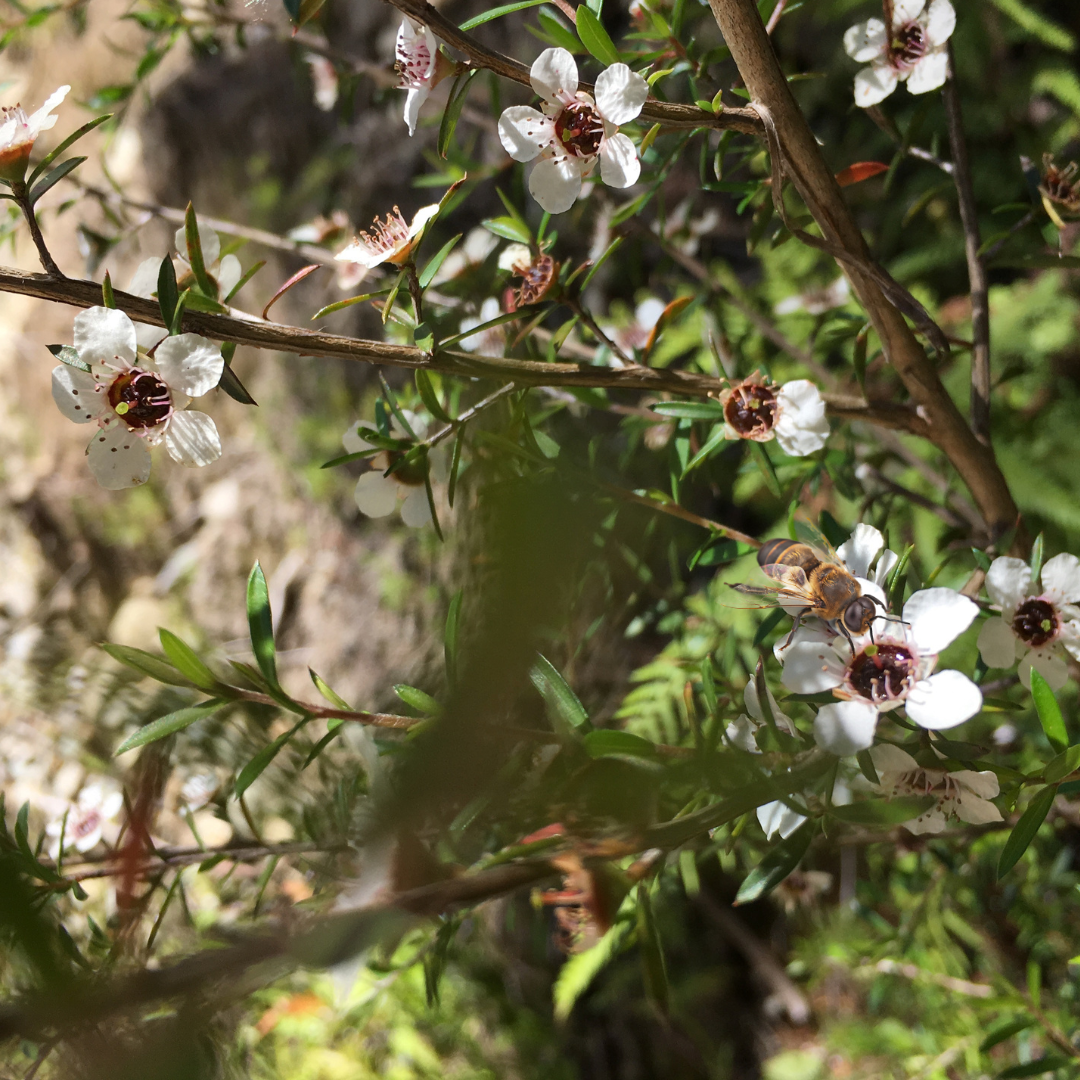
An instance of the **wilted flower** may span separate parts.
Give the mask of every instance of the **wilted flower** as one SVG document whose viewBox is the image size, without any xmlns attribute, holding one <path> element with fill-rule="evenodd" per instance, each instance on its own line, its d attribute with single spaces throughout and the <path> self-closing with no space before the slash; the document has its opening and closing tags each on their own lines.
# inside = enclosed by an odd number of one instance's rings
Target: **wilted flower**
<svg viewBox="0 0 1080 1080">
<path fill-rule="evenodd" d="M 53 839 L 48 852 L 52 859 L 58 858 L 61 851 L 61 832 L 65 851 L 72 847 L 81 853 L 87 853 L 100 841 L 116 820 L 123 806 L 123 794 L 116 790 L 107 790 L 101 783 L 92 783 L 83 788 L 74 804 L 58 819 L 47 824 L 45 833 Z"/>
<path fill-rule="evenodd" d="M 28 116 L 20 105 L 0 108 L 0 179 L 13 184 L 23 181 L 33 146 L 38 135 L 54 126 L 58 118 L 52 114 L 70 91 L 70 86 L 64 85 L 57 89 L 36 112 Z"/>
<path fill-rule="evenodd" d="M 1007 668 L 1020 658 L 1019 675 L 1024 686 L 1030 686 L 1030 671 L 1033 666 L 1055 691 L 1064 686 L 1068 678 L 1068 669 L 1061 650 L 1080 660 L 1080 567 L 1080 560 L 1067 552 L 1049 559 L 1041 569 L 1041 591 L 1032 580 L 1030 567 L 1020 559 L 1006 556 L 995 559 L 987 572 L 986 589 L 992 601 L 1001 611 L 1001 617 L 992 617 L 984 623 L 978 638 L 978 648 L 987 667 Z"/>
<path fill-rule="evenodd" d="M 427 26 L 416 22 L 408 16 L 404 16 L 398 31 L 396 46 L 396 66 L 401 78 L 400 88 L 408 91 L 404 111 L 404 117 L 411 137 L 414 133 L 419 111 L 434 87 L 450 71 L 452 66 L 438 49 L 438 41 Z"/>
<path fill-rule="evenodd" d="M 1044 198 L 1044 203 L 1048 201 L 1063 209 L 1069 215 L 1080 215 L 1080 182 L 1077 165 L 1074 161 L 1059 169 L 1054 163 L 1052 154 L 1043 154 L 1043 169 L 1039 190 Z"/>
<path fill-rule="evenodd" d="M 208 465 L 222 455 L 220 441 L 214 421 L 204 413 L 186 410 L 189 398 L 201 396 L 218 385 L 225 365 L 218 346 L 202 336 L 190 333 L 166 338 L 160 343 L 152 360 L 137 356 L 136 328 L 126 314 L 114 309 L 95 307 L 79 313 L 75 318 L 74 347 L 82 362 L 91 365 L 90 373 L 61 363 L 52 371 L 52 395 L 62 414 L 77 423 L 97 422 L 99 429 L 87 449 L 89 467 L 101 486 L 115 491 L 145 483 L 152 465 L 148 447 L 163 441 L 172 459 L 187 466 Z"/>
<path fill-rule="evenodd" d="M 500 357 L 504 355 L 506 338 L 504 325 L 499 325 L 459 339 L 458 345 L 464 350 L 481 356 Z M 497 318 L 502 313 L 498 298 L 488 296 L 483 302 L 476 316 L 465 316 L 460 323 L 460 332 L 463 333 Z"/>
<path fill-rule="evenodd" d="M 558 277 L 559 265 L 551 256 L 541 252 L 534 252 L 524 244 L 511 244 L 500 254 L 498 265 L 500 269 L 511 271 L 514 275 L 522 279 L 522 285 L 512 292 L 513 311 L 522 306 L 540 302 L 553 286 Z"/>
<path fill-rule="evenodd" d="M 906 752 L 891 744 L 879 744 L 871 747 L 870 754 L 880 782 L 876 789 L 887 798 L 934 795 L 937 802 L 917 818 L 903 823 L 905 828 L 913 834 L 938 833 L 943 831 L 949 818 L 956 818 L 968 824 L 983 824 L 1003 821 L 1000 810 L 989 800 L 999 795 L 999 782 L 994 772 L 966 770 L 952 772 L 923 768 Z"/>
<path fill-rule="evenodd" d="M 361 231 L 350 245 L 336 255 L 336 261 L 355 263 L 369 270 L 386 262 L 400 266 L 406 262 L 426 224 L 438 213 L 439 208 L 436 203 L 418 209 L 410 224 L 406 223 L 397 205 L 383 222 L 376 216 L 370 231 Z"/>
<path fill-rule="evenodd" d="M 906 81 L 910 93 L 919 94 L 936 89 L 945 83 L 948 67 L 947 42 L 955 27 L 955 12 L 949 0 L 931 0 L 928 7 L 925 0 L 893 0 L 891 28 L 882 20 L 872 19 L 849 28 L 844 37 L 845 51 L 856 61 L 871 64 L 858 72 L 855 79 L 855 101 L 858 106 L 866 108 L 877 104 L 894 91 L 899 81 Z"/>
<path fill-rule="evenodd" d="M 805 456 L 823 448 L 829 434 L 829 425 L 825 413 L 825 405 L 816 386 L 808 380 L 794 380 L 782 385 L 768 383 L 758 372 L 720 393 L 719 399 L 724 408 L 724 429 L 726 439 L 740 438 L 763 442 L 776 438 L 784 452 L 791 456 Z"/>
<path fill-rule="evenodd" d="M 904 605 L 902 622 L 876 617 L 869 633 L 854 637 L 852 644 L 823 627 L 799 627 L 789 645 L 782 650 L 784 685 L 796 693 L 818 693 L 831 690 L 842 701 L 821 707 L 814 724 L 817 745 L 837 755 L 847 755 L 872 746 L 879 714 L 904 706 L 908 718 L 925 729 L 940 730 L 951 728 L 974 716 L 982 706 L 981 690 L 964 675 L 952 669 L 933 674 L 939 653 L 971 625 L 979 609 L 969 598 L 944 587 L 917 591 Z M 884 597 L 877 585 L 863 580 L 862 593 Z"/>
<path fill-rule="evenodd" d="M 618 132 L 618 127 L 637 117 L 648 95 L 647 81 L 620 62 L 602 72 L 595 83 L 595 97 L 578 90 L 578 70 L 572 54 L 564 48 L 550 48 L 543 51 L 531 67 L 531 83 L 536 93 L 543 98 L 542 112 L 527 106 L 514 106 L 504 110 L 498 124 L 501 143 L 514 160 L 525 162 L 541 157 L 529 179 L 530 191 L 544 210 L 554 214 L 569 210 L 580 193 L 583 179 L 590 175 L 599 159 L 602 181 L 615 188 L 631 187 L 641 172 L 636 148 L 628 137 Z"/>
</svg>

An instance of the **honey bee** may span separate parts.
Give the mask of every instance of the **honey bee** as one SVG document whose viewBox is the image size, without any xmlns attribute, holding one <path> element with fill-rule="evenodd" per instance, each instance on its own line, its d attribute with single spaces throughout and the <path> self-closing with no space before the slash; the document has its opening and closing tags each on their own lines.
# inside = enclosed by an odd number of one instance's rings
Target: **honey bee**
<svg viewBox="0 0 1080 1080">
<path fill-rule="evenodd" d="M 863 594 L 857 579 L 843 566 L 826 539 L 814 530 L 815 543 L 782 539 L 767 540 L 758 551 L 757 560 L 766 575 L 779 582 L 778 586 L 755 586 L 734 583 L 733 588 L 744 594 L 772 597 L 774 603 L 788 607 L 803 604 L 795 614 L 794 624 L 785 644 L 789 643 L 806 615 L 819 618 L 832 629 L 844 635 L 855 650 L 852 634 L 863 634 L 870 630 L 878 608 L 886 606 L 876 597 Z"/>
</svg>

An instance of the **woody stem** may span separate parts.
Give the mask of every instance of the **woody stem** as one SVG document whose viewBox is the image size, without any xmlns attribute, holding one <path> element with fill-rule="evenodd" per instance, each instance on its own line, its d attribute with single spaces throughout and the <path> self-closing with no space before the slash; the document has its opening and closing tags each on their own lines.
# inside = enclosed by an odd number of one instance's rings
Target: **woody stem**
<svg viewBox="0 0 1080 1080">
<path fill-rule="evenodd" d="M 12 194 L 14 199 L 26 218 L 31 236 L 39 255 L 43 268 L 50 277 L 59 278 L 64 277 L 48 249 L 36 218 L 35 212 L 25 183 L 21 181 L 12 184 Z"/>
</svg>

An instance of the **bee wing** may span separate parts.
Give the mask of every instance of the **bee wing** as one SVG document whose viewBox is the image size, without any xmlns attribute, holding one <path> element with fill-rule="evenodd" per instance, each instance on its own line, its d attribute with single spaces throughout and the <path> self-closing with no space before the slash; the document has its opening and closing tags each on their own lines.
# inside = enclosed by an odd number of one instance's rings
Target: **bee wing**
<svg viewBox="0 0 1080 1080">
<path fill-rule="evenodd" d="M 729 583 L 733 589 L 745 595 L 762 596 L 768 596 L 775 599 L 781 590 L 781 587 L 775 586 L 756 586 L 739 583 Z"/>
<path fill-rule="evenodd" d="M 732 585 L 736 590 L 749 595 L 769 595 L 779 604 L 798 602 L 814 608 L 817 603 L 810 590 L 806 575 L 800 567 L 777 564 L 768 564 L 762 568 L 765 573 L 781 584 L 777 586 L 754 586 L 739 584 Z"/>
<path fill-rule="evenodd" d="M 832 545 L 822 532 L 810 522 L 800 517 L 795 517 L 793 523 L 797 539 L 815 549 L 822 562 L 840 563 L 840 559 Z"/>
</svg>

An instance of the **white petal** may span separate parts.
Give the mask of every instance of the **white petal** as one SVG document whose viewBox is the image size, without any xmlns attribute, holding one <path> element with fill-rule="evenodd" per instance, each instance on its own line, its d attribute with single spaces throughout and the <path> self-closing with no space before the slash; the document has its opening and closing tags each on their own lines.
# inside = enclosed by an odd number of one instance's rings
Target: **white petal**
<svg viewBox="0 0 1080 1080">
<path fill-rule="evenodd" d="M 97 391 L 97 383 L 89 373 L 61 364 L 52 370 L 52 396 L 57 406 L 65 417 L 77 423 L 85 423 L 95 418 L 106 404 L 104 392 Z"/>
<path fill-rule="evenodd" d="M 736 720 L 728 724 L 725 731 L 726 736 L 732 745 L 746 752 L 756 754 L 761 753 L 756 741 L 756 732 L 759 725 L 745 714 L 741 714 Z"/>
<path fill-rule="evenodd" d="M 942 48 L 928 53 L 919 60 L 911 70 L 907 79 L 907 87 L 909 92 L 913 94 L 922 94 L 939 88 L 946 82 L 948 67 L 948 53 Z"/>
<path fill-rule="evenodd" d="M 621 189 L 629 187 L 637 182 L 641 169 L 636 147 L 626 135 L 616 133 L 603 141 L 599 152 L 601 168 L 601 177 L 604 183 L 611 187 Z"/>
<path fill-rule="evenodd" d="M 156 354 L 158 372 L 172 390 L 178 390 L 190 397 L 200 397 L 219 384 L 224 368 L 224 362 L 219 346 L 206 338 L 193 332 L 167 338 L 160 345 Z"/>
<path fill-rule="evenodd" d="M 819 747 L 838 756 L 849 756 L 872 746 L 878 717 L 878 710 L 867 702 L 851 701 L 825 705 L 819 711 L 814 724 L 815 741 Z"/>
<path fill-rule="evenodd" d="M 1018 668 L 1018 674 L 1023 687 L 1030 689 L 1030 671 L 1033 666 L 1044 678 L 1053 691 L 1062 690 L 1068 681 L 1068 666 L 1052 647 L 1046 649 L 1029 651 L 1021 661 Z"/>
<path fill-rule="evenodd" d="M 988 619 L 982 626 L 977 641 L 977 645 L 981 658 L 988 668 L 1011 668 L 1016 661 L 1018 640 L 1010 626 L 1004 619 L 995 616 Z"/>
<path fill-rule="evenodd" d="M 893 7 L 893 28 L 900 28 L 918 19 L 925 7 L 926 0 L 894 0 Z"/>
<path fill-rule="evenodd" d="M 174 460 L 187 467 L 205 466 L 218 459 L 222 452 L 219 435 L 212 417 L 198 411 L 182 411 L 173 415 L 165 436 L 166 449 Z"/>
<path fill-rule="evenodd" d="M 423 486 L 413 488 L 403 502 L 401 508 L 401 514 L 404 524 L 411 528 L 421 527 L 431 522 L 430 506 L 425 488 Z"/>
<path fill-rule="evenodd" d="M 127 290 L 131 294 L 148 299 L 153 297 L 157 290 L 158 279 L 162 260 L 152 256 L 140 263 L 130 281 Z"/>
<path fill-rule="evenodd" d="M 837 554 L 851 573 L 857 577 L 867 577 L 871 566 L 875 558 L 884 545 L 884 538 L 880 531 L 871 525 L 859 523 L 848 540 L 837 548 Z"/>
<path fill-rule="evenodd" d="M 371 449 L 372 444 L 367 441 L 362 435 L 358 433 L 358 429 L 363 430 L 372 430 L 365 425 L 361 428 L 359 424 L 354 424 L 351 428 L 346 431 L 342 437 L 342 443 L 347 453 L 357 453 Z"/>
<path fill-rule="evenodd" d="M 761 805 L 757 809 L 757 818 L 768 840 L 778 832 L 784 840 L 806 820 L 805 816 L 799 814 L 780 801 L 775 801 Z"/>
<path fill-rule="evenodd" d="M 934 805 L 919 818 L 903 823 L 905 829 L 915 835 L 930 834 L 936 834 L 944 831 L 947 823 L 944 813 L 940 805 Z"/>
<path fill-rule="evenodd" d="M 860 63 L 869 63 L 886 51 L 887 37 L 886 27 L 882 20 L 874 18 L 851 27 L 845 32 L 843 40 L 845 50 L 851 58 Z"/>
<path fill-rule="evenodd" d="M 978 613 L 978 605 L 969 598 L 951 589 L 937 587 L 921 590 L 912 595 L 904 605 L 903 620 L 909 624 L 910 633 L 922 653 L 940 653 L 971 625 Z"/>
<path fill-rule="evenodd" d="M 893 551 L 886 549 L 881 555 L 873 572 L 873 581 L 879 585 L 884 585 L 892 571 L 899 562 L 899 556 Z"/>
<path fill-rule="evenodd" d="M 426 85 L 409 89 L 404 106 L 404 119 L 409 131 L 410 136 L 414 135 L 420 109 L 430 95 L 430 88 Z"/>
<path fill-rule="evenodd" d="M 1042 568 L 1041 579 L 1044 595 L 1057 606 L 1073 603 L 1080 601 L 1080 559 L 1071 554 L 1061 553 L 1048 560 Z"/>
<path fill-rule="evenodd" d="M 634 320 L 643 330 L 651 331 L 656 324 L 666 308 L 664 301 L 655 297 L 648 297 L 635 307 Z"/>
<path fill-rule="evenodd" d="M 562 47 L 545 49 L 533 63 L 530 73 L 530 81 L 535 92 L 541 97 L 551 101 L 559 101 L 564 96 L 572 97 L 576 92 L 578 84 L 578 73 L 577 66 L 572 54 Z"/>
<path fill-rule="evenodd" d="M 1058 643 L 1066 649 L 1074 659 L 1080 660 L 1080 622 L 1073 620 L 1063 622 Z"/>
<path fill-rule="evenodd" d="M 956 14 L 952 4 L 947 0 L 932 0 L 923 20 L 924 30 L 927 42 L 931 47 L 943 45 L 951 36 L 954 31 L 956 23 Z"/>
<path fill-rule="evenodd" d="M 368 517 L 376 518 L 388 516 L 397 508 L 398 484 L 389 477 L 384 477 L 379 471 L 371 471 L 362 475 L 358 480 L 354 490 L 354 497 L 360 511 Z"/>
<path fill-rule="evenodd" d="M 555 139 L 554 122 L 533 108 L 526 106 L 514 106 L 504 110 L 499 119 L 498 128 L 500 140 L 505 150 L 516 161 L 525 162 L 533 160 L 543 148 L 549 145 Z"/>
<path fill-rule="evenodd" d="M 991 771 L 980 771 L 964 770 L 950 774 L 951 778 L 977 797 L 983 799 L 989 799 L 996 798 L 1000 793 L 1000 786 L 996 774 Z"/>
<path fill-rule="evenodd" d="M 648 84 L 642 76 L 634 72 L 625 64 L 617 63 L 605 69 L 598 77 L 595 84 L 595 99 L 598 110 L 604 119 L 618 126 L 627 123 L 638 116 L 648 95 Z"/>
<path fill-rule="evenodd" d="M 376 251 L 368 246 L 363 240 L 358 237 L 334 257 L 336 261 L 354 263 L 371 270 L 383 263 L 390 255 L 395 254 L 393 250 Z"/>
<path fill-rule="evenodd" d="M 784 686 L 796 693 L 818 693 L 840 686 L 843 680 L 843 666 L 831 645 L 805 640 L 799 641 L 798 636 L 784 652 L 782 680 Z"/>
<path fill-rule="evenodd" d="M 122 370 L 135 363 L 136 351 L 136 331 L 132 322 L 123 311 L 98 306 L 79 312 L 74 319 L 74 346 L 81 360 L 92 365 L 108 365 Z"/>
<path fill-rule="evenodd" d="M 994 560 L 987 573 L 985 585 L 987 593 L 993 603 L 999 606 L 1007 619 L 1011 619 L 1019 605 L 1031 592 L 1031 575 L 1029 565 L 1021 559 L 1010 557 L 999 557 Z"/>
<path fill-rule="evenodd" d="M 125 424 L 119 422 L 106 430 L 101 430 L 94 436 L 87 449 L 89 467 L 95 478 L 102 487 L 111 490 L 119 490 L 141 485 L 149 478 L 151 464 L 151 455 L 143 439 L 133 434 Z"/>
<path fill-rule="evenodd" d="M 243 275 L 242 267 L 239 259 L 233 254 L 228 254 L 221 259 L 216 277 L 218 284 L 220 297 L 223 301 L 232 291 L 238 283 Z"/>
<path fill-rule="evenodd" d="M 439 204 L 430 204 L 423 207 L 419 208 L 413 216 L 409 226 L 408 235 L 410 239 L 414 238 L 422 231 L 429 221 L 437 215 L 440 209 Z"/>
<path fill-rule="evenodd" d="M 518 243 L 511 243 L 500 253 L 497 263 L 498 269 L 506 271 L 513 271 L 518 268 L 528 268 L 532 261 L 532 253 L 526 245 Z"/>
<path fill-rule="evenodd" d="M 870 749 L 870 755 L 880 779 L 884 780 L 884 773 L 904 774 L 916 770 L 919 766 L 913 757 L 900 748 L 887 743 L 879 743 Z"/>
<path fill-rule="evenodd" d="M 529 179 L 529 190 L 542 208 L 552 214 L 561 213 L 571 208 L 581 191 L 581 171 L 580 158 L 545 158 L 535 166 Z"/>
<path fill-rule="evenodd" d="M 908 717 L 919 726 L 932 730 L 945 730 L 959 725 L 978 713 L 982 706 L 982 693 L 974 683 L 960 672 L 951 669 L 939 672 L 924 680 L 919 681 L 910 691 L 904 703 Z"/>
<path fill-rule="evenodd" d="M 862 69 L 856 74 L 854 92 L 856 106 L 864 108 L 880 103 L 894 91 L 898 82 L 897 72 L 891 67 L 886 65 L 874 65 Z"/>
<path fill-rule="evenodd" d="M 54 91 L 40 108 L 28 118 L 27 124 L 33 136 L 42 131 L 51 128 L 56 122 L 57 118 L 50 115 L 55 108 L 62 102 L 70 90 L 70 86 L 64 85 Z"/>
<path fill-rule="evenodd" d="M 774 430 L 782 449 L 791 456 L 805 456 L 818 450 L 825 444 L 830 430 L 824 404 L 817 386 L 808 380 L 793 380 L 783 385 L 777 395 L 779 414 Z"/>
<path fill-rule="evenodd" d="M 220 253 L 220 240 L 216 231 L 205 225 L 196 218 L 197 228 L 204 265 L 207 269 L 218 261 Z M 186 262 L 187 258 L 186 227 L 179 227 L 174 234 L 174 243 L 177 251 Z"/>
<path fill-rule="evenodd" d="M 954 800 L 954 812 L 961 821 L 971 824 L 985 824 L 993 822 L 999 822 L 1003 820 L 1000 810 L 991 802 L 986 799 L 963 793 Z M 960 774 L 953 774 L 954 778 Z"/>
<path fill-rule="evenodd" d="M 766 717 L 760 706 L 756 682 L 752 677 L 744 689 L 744 703 L 748 713 L 759 722 L 766 722 Z M 766 693 L 776 727 L 790 735 L 795 735 L 795 728 L 790 718 L 781 711 L 770 689 L 766 685 Z"/>
</svg>

